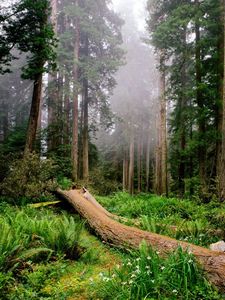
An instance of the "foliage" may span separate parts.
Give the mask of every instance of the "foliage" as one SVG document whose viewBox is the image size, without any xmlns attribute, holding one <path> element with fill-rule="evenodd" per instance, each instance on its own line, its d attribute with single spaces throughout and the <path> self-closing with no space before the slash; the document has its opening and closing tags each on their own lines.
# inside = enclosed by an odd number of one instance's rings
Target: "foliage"
<svg viewBox="0 0 225 300">
<path fill-rule="evenodd" d="M 132 253 L 131 258 L 126 259 L 122 266 L 115 270 L 107 276 L 106 274 L 102 276 L 102 285 L 99 291 L 99 297 L 102 299 L 120 299 L 122 300 L 135 299 L 206 299 L 210 300 L 215 299 L 221 299 L 219 294 L 209 283 L 204 277 L 203 273 L 196 263 L 193 256 L 179 248 L 166 259 L 162 259 L 159 252 L 155 252 L 144 243 L 140 247 L 140 252 Z"/>
<path fill-rule="evenodd" d="M 59 187 L 65 190 L 67 190 L 71 189 L 73 184 L 71 179 L 70 179 L 66 177 L 58 177 L 57 180 L 57 184 L 58 182 Z"/>
<path fill-rule="evenodd" d="M 208 204 L 203 204 L 197 202 L 186 200 L 181 200 L 174 198 L 166 198 L 148 194 L 137 195 L 132 197 L 128 194 L 119 192 L 109 197 L 98 197 L 99 202 L 110 211 L 115 214 L 130 218 L 135 218 L 134 223 L 139 225 L 142 229 L 161 234 L 170 236 L 174 238 L 190 242 L 199 245 L 206 246 L 221 239 L 224 226 L 224 205 L 217 202 L 212 202 Z M 217 231 L 219 228 L 221 232 Z"/>
<path fill-rule="evenodd" d="M 165 1 L 148 0 L 148 7 L 149 17 L 147 22 L 150 39 L 165 66 L 167 84 L 166 97 L 173 109 L 169 115 L 169 126 L 170 144 L 168 156 L 170 165 L 170 173 L 173 180 L 172 189 L 181 197 L 197 194 L 205 201 L 209 201 L 213 193 L 217 192 L 215 180 L 218 175 L 218 165 L 220 161 L 220 156 L 217 152 L 221 145 L 221 130 L 220 126 L 222 111 L 222 96 L 221 91 L 223 79 L 223 47 L 221 43 L 223 39 L 223 6 L 219 0 L 197 1 L 186 0 L 182 1 L 171 0 Z"/>
<path fill-rule="evenodd" d="M 46 210 L 38 213 L 34 209 L 28 208 L 19 210 L 8 207 L 4 207 L 0 215 L 0 227 L 1 231 L 0 242 L 0 271 L 6 272 L 5 271 L 18 269 L 25 262 L 29 260 L 34 262 L 41 259 L 48 259 L 54 255 L 63 255 L 71 259 L 77 259 L 82 254 L 83 250 L 79 245 L 81 232 L 83 228 L 83 222 L 76 220 L 72 217 L 68 217 L 65 215 L 58 216 L 51 212 Z"/>
<path fill-rule="evenodd" d="M 50 2 L 47 0 L 36 1 L 28 0 L 22 0 L 8 8 L 2 15 L 2 22 L 3 32 L 1 33 L 0 46 L 6 51 L 3 51 L 0 61 L 0 65 L 7 63 L 12 59 L 11 51 L 15 46 L 18 50 L 29 54 L 27 57 L 28 61 L 27 64 L 23 68 L 23 78 L 30 79 L 35 79 L 38 74 L 41 74 L 50 69 L 55 67 L 54 61 L 55 59 L 55 50 L 54 52 L 55 42 L 54 33 L 52 27 L 48 22 L 48 17 L 50 13 Z M 0 70 L 3 74 L 5 72 L 4 67 L 1 67 Z M 18 36 L 18 29 L 20 30 L 20 34 Z M 50 62 L 47 65 L 46 62 Z"/>
<path fill-rule="evenodd" d="M 11 166 L 6 178 L 3 181 L 0 186 L 1 187 L 2 195 L 5 195 L 14 200 L 24 197 L 28 199 L 32 199 L 32 201 L 37 202 L 42 197 L 51 197 L 49 192 L 55 189 L 56 185 L 54 180 L 56 168 L 53 161 L 49 159 L 40 159 L 38 154 L 32 153 L 27 155 L 25 159 L 19 159 L 12 162 Z"/>
<path fill-rule="evenodd" d="M 112 178 L 108 178 L 108 177 L 106 174 L 106 170 L 104 170 L 99 166 L 90 172 L 90 181 L 89 183 L 91 187 L 95 192 L 96 194 L 101 195 L 109 195 L 115 192 L 118 192 L 121 188 L 121 184 L 116 180 Z M 107 173 L 109 174 L 110 173 L 110 169 L 107 169 Z"/>
</svg>

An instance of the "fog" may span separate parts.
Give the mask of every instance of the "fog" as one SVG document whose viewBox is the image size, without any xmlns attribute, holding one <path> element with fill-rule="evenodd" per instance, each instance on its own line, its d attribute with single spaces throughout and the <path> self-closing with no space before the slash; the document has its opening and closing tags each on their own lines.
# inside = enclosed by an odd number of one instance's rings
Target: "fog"
<svg viewBox="0 0 225 300">
<path fill-rule="evenodd" d="M 145 149 L 150 138 L 150 147 L 152 155 L 155 149 L 156 137 L 156 124 L 158 109 L 159 90 L 158 85 L 158 72 L 156 68 L 157 64 L 153 48 L 143 41 L 148 37 L 146 30 L 146 0 L 135 0 L 131 1 L 125 0 L 114 0 L 113 5 L 115 10 L 125 22 L 122 29 L 123 41 L 123 47 L 126 53 L 125 58 L 125 64 L 119 70 L 116 75 L 117 85 L 110 100 L 112 110 L 119 119 L 115 123 L 115 131 L 109 136 L 100 132 L 98 143 L 103 152 L 109 151 L 109 144 L 115 151 L 115 144 L 123 144 L 123 151 L 129 148 L 130 136 L 131 132 L 133 132 L 136 144 L 142 143 Z M 118 151 L 122 151 L 121 147 Z M 143 141 L 140 141 L 140 136 Z"/>
<path fill-rule="evenodd" d="M 96 146 L 97 151 L 103 162 L 111 161 L 116 167 L 117 181 L 121 182 L 123 163 L 129 161 L 130 165 L 142 163 L 144 167 L 138 167 L 146 180 L 147 191 L 148 185 L 150 160 L 153 159 L 156 146 L 157 126 L 157 121 L 159 109 L 159 78 L 156 57 L 153 47 L 146 43 L 148 36 L 146 25 L 147 12 L 146 7 L 146 0 L 113 0 L 110 6 L 123 19 L 122 34 L 124 57 L 123 63 L 114 76 L 117 84 L 112 91 L 105 89 L 96 92 L 94 98 L 90 86 L 88 91 L 90 94 L 87 100 L 89 104 L 88 121 L 88 132 L 90 144 Z M 57 147 L 65 144 L 70 146 L 72 133 L 72 106 L 74 99 L 74 87 L 73 72 L 71 68 L 74 53 L 71 42 L 74 37 L 73 26 L 69 28 L 67 33 L 64 27 L 64 21 L 66 5 L 63 1 L 58 1 L 58 21 L 63 23 L 57 28 L 65 31 L 59 36 L 58 59 L 58 69 L 53 75 L 55 81 L 53 103 L 49 100 L 53 89 L 50 83 L 51 75 L 43 74 L 42 103 L 39 115 L 38 127 L 43 134 L 42 147 L 46 151 L 46 142 L 49 135 L 47 127 L 53 125 L 51 129 L 56 137 Z M 1 91 L 0 104 L 0 113 L 5 121 L 0 124 L 0 140 L 4 140 L 8 134 L 9 130 L 19 127 L 26 128 L 30 108 L 32 88 L 32 82 L 21 80 L 21 67 L 25 65 L 28 53 L 24 53 L 19 60 L 12 61 L 12 73 L 0 77 L 0 87 Z M 98 92 L 105 93 L 106 104 L 102 106 L 105 110 L 105 114 L 109 116 L 111 127 L 106 130 L 101 127 L 101 117 L 102 111 L 99 107 L 101 99 L 96 100 Z M 82 83 L 80 83 L 79 102 L 79 137 L 81 141 L 83 122 L 83 98 Z M 97 165 L 93 147 L 90 151 L 90 169 Z M 51 109 L 56 112 L 50 121 Z M 20 57 L 20 53 L 17 53 L 16 57 Z M 82 149 L 82 142 L 78 145 Z M 108 103 L 112 112 L 109 112 Z M 82 161 L 79 157 L 81 166 Z M 68 134 L 68 138 L 64 136 Z"/>
</svg>

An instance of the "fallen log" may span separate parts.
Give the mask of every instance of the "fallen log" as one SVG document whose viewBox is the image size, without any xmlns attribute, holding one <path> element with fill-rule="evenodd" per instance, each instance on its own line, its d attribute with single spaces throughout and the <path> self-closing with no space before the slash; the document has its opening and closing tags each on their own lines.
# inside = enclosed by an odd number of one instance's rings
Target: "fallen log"
<svg viewBox="0 0 225 300">
<path fill-rule="evenodd" d="M 93 204 L 97 209 L 107 216 L 111 218 L 120 222 L 129 223 L 131 223 L 136 226 L 140 226 L 141 224 L 141 222 L 137 220 L 131 220 L 127 218 L 113 214 L 109 212 L 98 202 L 97 201 L 88 191 L 84 186 L 82 189 L 83 193 L 83 197 Z"/>
<path fill-rule="evenodd" d="M 161 254 L 164 255 L 174 251 L 180 246 L 184 250 L 193 254 L 206 272 L 210 281 L 225 292 L 225 254 L 221 252 L 217 252 L 185 242 L 179 241 L 169 237 L 144 231 L 136 228 L 127 226 L 120 223 L 111 218 L 97 205 L 95 205 L 84 197 L 83 190 L 77 190 L 63 191 L 59 189 L 57 192 L 72 205 L 77 212 L 85 219 L 89 225 L 101 239 L 103 241 L 118 247 L 137 249 L 142 241 L 144 240 L 156 250 L 160 251 Z"/>
</svg>

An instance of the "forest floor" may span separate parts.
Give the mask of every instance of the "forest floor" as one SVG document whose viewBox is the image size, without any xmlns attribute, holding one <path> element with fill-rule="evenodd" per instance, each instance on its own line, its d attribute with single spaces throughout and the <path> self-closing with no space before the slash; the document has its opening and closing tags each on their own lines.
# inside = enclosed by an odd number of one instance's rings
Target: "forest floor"
<svg viewBox="0 0 225 300">
<path fill-rule="evenodd" d="M 30 257 L 19 266 L 4 268 L 9 259 L 4 261 L 3 249 L 0 249 L 0 299 L 13 300 L 44 299 L 42 300 L 117 299 L 123 300 L 132 299 L 185 299 L 225 299 L 224 295 L 218 292 L 215 287 L 211 286 L 200 268 L 192 256 L 179 250 L 166 259 L 160 258 L 159 253 L 147 248 L 144 244 L 140 246 L 140 251 L 126 253 L 102 243 L 88 231 L 85 224 L 78 239 L 79 245 L 83 250 L 82 255 L 75 259 L 71 259 L 63 254 L 63 247 L 49 242 L 47 236 L 44 245 L 59 253 L 51 258 L 42 256 L 37 259 Z M 208 204 L 201 204 L 197 200 L 193 201 L 163 198 L 147 194 L 131 197 L 125 193 L 118 193 L 110 197 L 97 197 L 98 201 L 111 212 L 127 218 L 127 225 L 135 225 L 145 230 L 170 236 L 182 240 L 207 247 L 212 243 L 224 238 L 225 206 L 214 201 Z M 4 229 L 4 220 L 14 229 L 14 233 L 23 231 L 27 233 L 19 238 L 27 239 L 29 228 L 33 227 L 31 243 L 33 247 L 36 234 L 40 240 L 44 240 L 45 220 L 50 226 L 48 236 L 53 233 L 56 220 L 61 219 L 61 211 L 57 209 L 51 210 L 47 208 L 15 208 L 2 204 L 0 208 L 0 227 Z M 72 217 L 66 212 L 59 226 L 67 228 L 74 226 L 66 221 Z M 35 225 L 21 225 L 21 219 L 33 220 L 35 215 Z M 81 222 L 78 217 L 74 216 L 74 224 Z M 71 236 L 67 236 L 68 241 L 62 243 L 70 243 Z M 8 258 L 16 254 L 14 250 Z M 17 222 L 21 226 L 18 231 Z M 57 239 L 63 239 L 62 234 Z M 0 236 L 0 246 L 3 241 Z M 5 231 L 9 230 L 8 225 Z"/>
</svg>

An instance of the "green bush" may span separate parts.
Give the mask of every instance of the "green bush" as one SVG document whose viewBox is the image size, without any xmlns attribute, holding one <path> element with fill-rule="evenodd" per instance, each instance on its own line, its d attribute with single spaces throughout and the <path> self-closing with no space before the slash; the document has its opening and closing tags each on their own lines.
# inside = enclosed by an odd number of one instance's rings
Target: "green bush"
<svg viewBox="0 0 225 300">
<path fill-rule="evenodd" d="M 50 191 L 54 190 L 56 188 L 56 184 L 54 178 L 56 171 L 56 167 L 52 160 L 44 159 L 40 159 L 38 155 L 34 153 L 26 155 L 26 159 L 22 159 L 14 161 L 10 166 L 10 170 L 6 177 L 0 185 L 0 189 L 3 196 L 6 196 L 16 201 L 19 198 L 24 198 L 31 199 L 35 202 L 40 200 L 40 198 L 51 197 Z"/>
<path fill-rule="evenodd" d="M 118 192 L 122 187 L 120 183 L 118 183 L 118 181 L 112 178 L 107 178 L 104 173 L 104 172 L 101 167 L 97 167 L 90 172 L 90 180 L 89 185 L 91 189 L 96 193 L 94 194 L 103 195 L 109 195 L 113 193 Z"/>
</svg>

